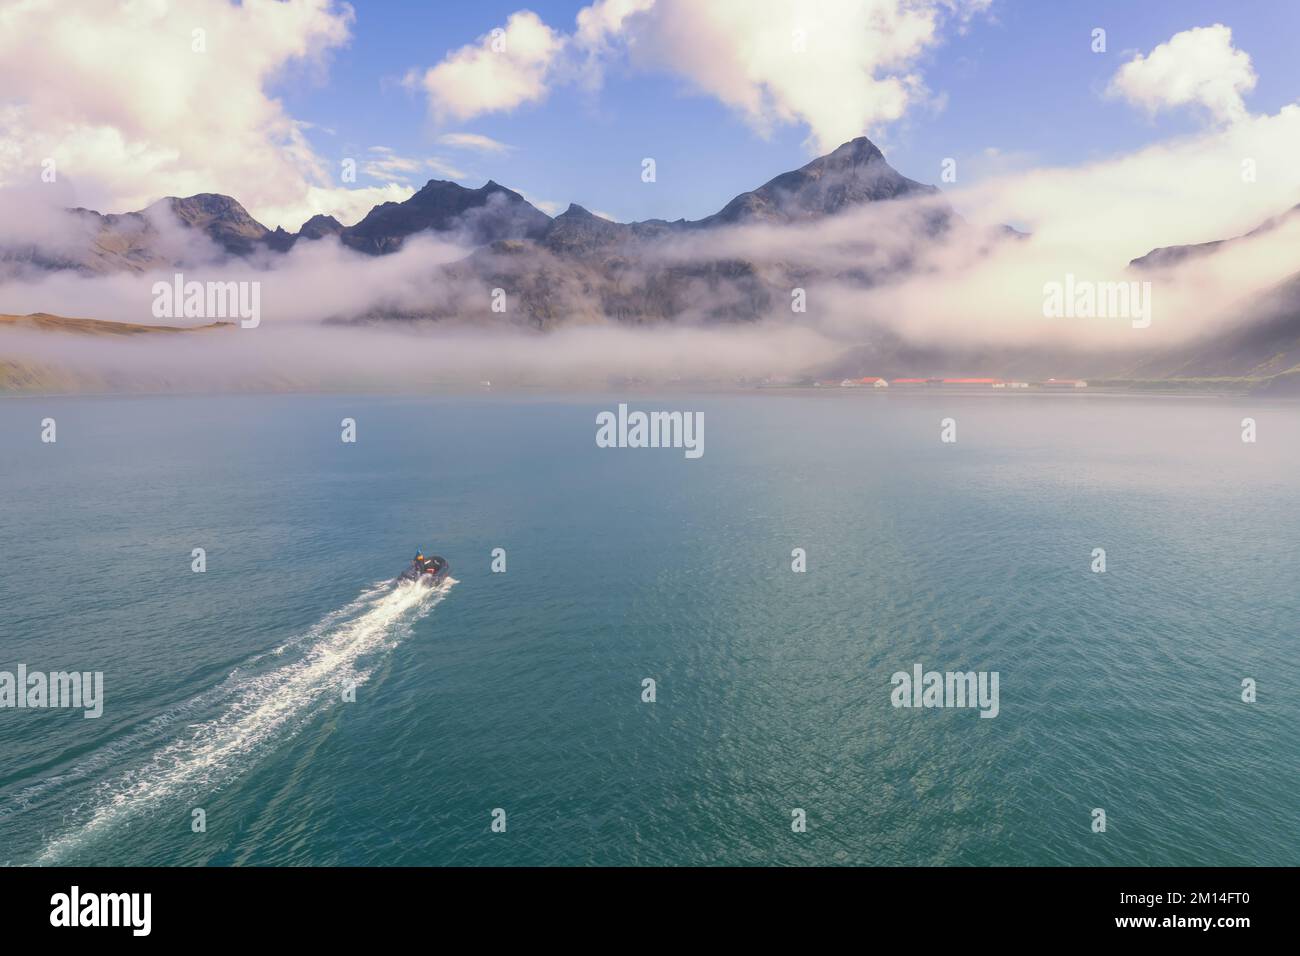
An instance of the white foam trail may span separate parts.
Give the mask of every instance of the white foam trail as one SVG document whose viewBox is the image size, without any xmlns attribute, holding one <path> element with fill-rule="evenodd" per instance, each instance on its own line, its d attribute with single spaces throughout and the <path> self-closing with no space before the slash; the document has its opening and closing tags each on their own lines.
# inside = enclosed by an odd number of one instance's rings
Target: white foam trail
<svg viewBox="0 0 1300 956">
<path fill-rule="evenodd" d="M 438 587 L 384 583 L 370 588 L 351 604 L 330 614 L 303 635 L 249 661 L 248 665 L 301 648 L 300 657 L 266 672 L 242 676 L 238 667 L 220 687 L 199 696 L 207 699 L 223 689 L 228 705 L 215 717 L 189 727 L 191 733 L 164 746 L 140 766 L 98 789 L 85 822 L 49 843 L 37 859 L 38 864 L 55 864 L 69 851 L 108 828 L 183 791 L 203 790 L 228 781 L 248 767 L 245 757 L 272 738 L 290 735 L 322 708 L 341 700 L 341 691 L 349 682 L 364 683 L 371 671 L 357 663 L 369 655 L 395 647 L 410 631 L 411 625 L 438 605 L 457 581 L 449 577 Z"/>
<path fill-rule="evenodd" d="M 227 699 L 234 693 L 243 673 L 272 657 L 284 656 L 287 652 L 316 640 L 332 626 L 367 606 L 377 594 L 392 587 L 391 582 L 383 582 L 368 589 L 354 601 L 328 614 L 308 630 L 271 650 L 254 655 L 233 669 L 223 682 L 202 693 L 171 705 L 135 730 L 106 744 L 90 754 L 80 757 L 64 771 L 26 786 L 0 808 L 0 818 L 25 812 L 35 807 L 50 793 L 62 793 L 82 782 L 116 766 L 144 748 L 153 746 L 172 731 L 170 726 L 192 714 L 204 711 Z"/>
</svg>

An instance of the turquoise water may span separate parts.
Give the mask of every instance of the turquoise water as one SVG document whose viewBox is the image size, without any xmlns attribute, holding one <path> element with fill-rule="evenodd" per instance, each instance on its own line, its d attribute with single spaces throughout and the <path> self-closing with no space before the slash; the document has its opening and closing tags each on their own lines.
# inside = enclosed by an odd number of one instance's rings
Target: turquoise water
<svg viewBox="0 0 1300 956">
<path fill-rule="evenodd" d="M 1190 397 L 889 395 L 833 392 L 693 396 L 24 398 L 0 401 L 0 668 L 103 670 L 106 705 L 97 721 L 70 710 L 0 710 L 0 864 L 1300 864 L 1300 664 L 1300 406 Z M 704 412 L 705 455 L 595 447 L 595 414 L 618 403 Z M 918 662 L 928 669 L 998 671 L 1001 711 L 893 709 L 889 676 Z M 455 582 L 441 592 L 395 590 L 389 583 L 418 544 L 449 558 Z M 939 442 L 939 419 L 957 418 L 957 444 Z M 1245 415 L 1259 421 L 1257 444 L 1239 441 Z M 341 418 L 357 419 L 358 442 L 339 441 Z M 58 442 L 40 443 L 40 420 L 56 418 Z M 1092 548 L 1107 549 L 1107 573 L 1090 572 Z M 490 573 L 491 550 L 506 549 L 507 573 Z M 790 572 L 794 547 L 807 549 L 808 572 Z M 807 810 L 807 833 L 791 832 L 791 809 Z M 206 573 L 189 570 L 194 547 L 207 549 Z M 1259 682 L 1255 704 L 1239 699 L 1245 677 Z M 642 679 L 657 681 L 657 702 L 641 702 Z M 491 832 L 493 808 L 506 810 L 507 832 Z M 1095 807 L 1107 811 L 1105 834 L 1090 831 Z M 191 832 L 192 809 L 206 811 L 206 833 Z"/>
</svg>

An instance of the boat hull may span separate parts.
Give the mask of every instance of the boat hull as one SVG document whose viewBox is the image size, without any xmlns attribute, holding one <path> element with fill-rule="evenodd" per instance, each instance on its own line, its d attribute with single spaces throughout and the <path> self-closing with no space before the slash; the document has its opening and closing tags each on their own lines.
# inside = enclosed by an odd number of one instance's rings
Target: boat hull
<svg viewBox="0 0 1300 956">
<path fill-rule="evenodd" d="M 414 563 L 399 575 L 397 579 L 397 583 L 412 583 L 425 586 L 435 586 L 443 582 L 449 574 L 449 565 L 446 560 L 437 556 L 430 558 L 425 568 L 421 569 Z"/>
</svg>

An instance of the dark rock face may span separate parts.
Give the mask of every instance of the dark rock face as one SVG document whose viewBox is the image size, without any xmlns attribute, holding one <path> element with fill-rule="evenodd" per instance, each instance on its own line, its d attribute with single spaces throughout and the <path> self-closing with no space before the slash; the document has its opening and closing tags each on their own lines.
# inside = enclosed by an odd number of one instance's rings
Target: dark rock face
<svg viewBox="0 0 1300 956">
<path fill-rule="evenodd" d="M 184 198 L 167 197 L 144 210 L 146 216 L 160 208 L 167 208 L 183 225 L 203 232 L 227 252 L 235 255 L 248 256 L 273 233 L 252 218 L 240 203 L 228 196 L 206 193 Z"/>
<path fill-rule="evenodd" d="M 864 137 L 859 137 L 797 170 L 781 174 L 757 189 L 737 196 L 717 213 L 696 224 L 702 226 L 761 222 L 781 224 L 813 220 L 832 215 L 861 204 L 937 193 L 938 189 L 907 179 L 888 165 L 879 149 Z"/>
<path fill-rule="evenodd" d="M 620 223 L 596 216 L 577 204 L 571 204 L 565 212 L 555 218 L 541 240 L 542 245 L 558 254 L 576 257 L 631 251 L 631 246 L 636 243 L 648 243 L 674 235 L 679 235 L 690 226 L 684 219 L 669 223 L 663 220 L 649 220 L 640 222 Z"/>
<path fill-rule="evenodd" d="M 301 226 L 297 238 L 305 238 L 314 240 L 323 238 L 330 235 L 337 235 L 344 231 L 345 227 L 332 216 L 318 215 L 314 216 Z"/>
<path fill-rule="evenodd" d="M 1140 377 L 1167 378 L 1227 377 L 1263 379 L 1262 391 L 1300 395 L 1300 273 L 1296 273 L 1241 306 L 1242 318 L 1229 330 L 1207 335 L 1141 363 L 1133 374 Z M 1267 220 L 1243 236 L 1194 244 L 1157 248 L 1129 263 L 1134 270 L 1156 270 L 1203 258 L 1232 245 L 1268 233 L 1300 215 L 1300 205 Z"/>
<path fill-rule="evenodd" d="M 615 222 L 596 216 L 577 204 L 571 204 L 566 211 L 553 220 L 542 239 L 544 245 L 556 254 L 587 255 L 603 248 L 630 240 L 633 234 L 631 225 Z"/>
<path fill-rule="evenodd" d="M 481 188 L 472 190 L 452 182 L 432 180 L 411 198 L 401 203 L 388 202 L 376 207 L 357 225 L 342 230 L 341 237 L 345 245 L 374 256 L 397 251 L 409 235 L 428 230 L 451 233 L 475 246 L 501 240 L 525 238 L 538 240 L 546 231 L 552 220 L 517 193 L 490 181 Z"/>
<path fill-rule="evenodd" d="M 1129 266 L 1138 269 L 1157 269 L 1176 265 L 1185 261 L 1206 256 L 1234 243 L 1264 234 L 1282 225 L 1294 216 L 1300 213 L 1300 204 L 1278 216 L 1272 217 L 1254 229 L 1242 236 L 1229 239 L 1215 240 L 1202 243 L 1156 248 L 1145 255 L 1132 260 Z"/>
<path fill-rule="evenodd" d="M 1300 376 L 1300 273 L 1296 273 L 1245 305 L 1243 319 L 1231 329 L 1206 336 L 1171 351 L 1165 352 L 1138 367 L 1137 374 L 1142 377 L 1241 377 L 1262 378 L 1286 375 Z"/>
<path fill-rule="evenodd" d="M 269 249 L 281 253 L 289 251 L 299 239 L 316 240 L 333 235 L 338 235 L 345 229 L 333 216 L 316 215 L 303 224 L 298 233 L 294 234 L 286 232 L 281 226 L 273 232 L 266 235 L 263 240 Z"/>
<path fill-rule="evenodd" d="M 285 231 L 282 227 L 277 227 L 274 231 L 265 236 L 263 240 L 267 247 L 277 252 L 287 252 L 294 244 L 298 237 Z"/>
<path fill-rule="evenodd" d="M 300 239 L 319 240 L 334 235 L 348 248 L 372 256 L 395 253 L 414 235 L 431 232 L 475 250 L 460 261 L 434 269 L 442 280 L 475 287 L 415 314 L 388 312 L 390 318 L 491 320 L 481 289 L 502 288 L 511 299 L 508 321 L 545 328 L 567 322 L 750 321 L 789 301 L 790 289 L 821 277 L 866 285 L 911 266 L 907 257 L 886 260 L 871 251 L 877 236 L 850 238 L 838 252 L 841 265 L 793 264 L 804 250 L 781 251 L 779 238 L 761 261 L 749 261 L 706 241 L 710 230 L 749 225 L 798 226 L 875 203 L 937 196 L 939 190 L 902 177 L 867 138 L 859 138 L 730 202 L 717 213 L 699 221 L 612 222 L 574 204 L 553 220 L 517 193 L 491 181 L 476 190 L 445 181 L 431 181 L 407 200 L 378 205 L 350 228 L 327 216 L 312 216 L 296 234 L 261 226 L 234 198 L 213 194 L 163 199 L 142 212 L 113 218 L 81 210 L 91 250 L 85 261 L 66 264 L 101 271 L 128 268 L 138 271 L 177 263 L 185 252 L 168 245 L 158 211 L 170 213 L 187 228 L 204 233 L 225 253 L 244 257 L 288 252 Z M 918 215 L 893 218 L 894 227 L 919 244 L 935 239 L 954 216 L 942 200 L 914 206 Z M 674 238 L 688 239 L 689 245 L 673 245 Z"/>
</svg>

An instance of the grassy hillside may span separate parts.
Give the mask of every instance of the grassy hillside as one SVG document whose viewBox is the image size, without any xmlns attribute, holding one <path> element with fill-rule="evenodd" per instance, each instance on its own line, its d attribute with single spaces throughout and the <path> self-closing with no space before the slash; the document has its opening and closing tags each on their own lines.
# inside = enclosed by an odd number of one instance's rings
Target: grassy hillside
<svg viewBox="0 0 1300 956">
<path fill-rule="evenodd" d="M 79 318 L 71 318 L 45 313 L 33 313 L 23 316 L 0 314 L 0 327 L 27 328 L 44 331 L 53 331 L 96 336 L 164 335 L 200 332 L 235 326 L 233 322 L 216 322 L 194 327 L 163 326 Z"/>
</svg>

